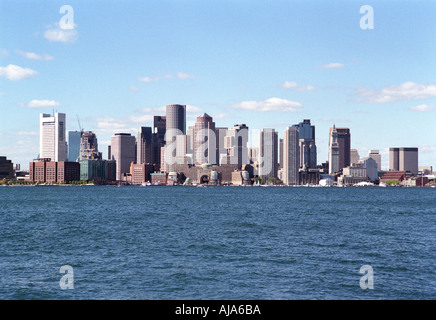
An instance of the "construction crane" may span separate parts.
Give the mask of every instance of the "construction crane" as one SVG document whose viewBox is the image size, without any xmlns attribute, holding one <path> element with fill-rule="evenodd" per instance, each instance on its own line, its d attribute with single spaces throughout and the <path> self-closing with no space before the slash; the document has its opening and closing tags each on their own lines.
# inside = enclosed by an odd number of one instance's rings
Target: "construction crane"
<svg viewBox="0 0 436 320">
<path fill-rule="evenodd" d="M 80 132 L 83 132 L 83 130 L 80 124 L 79 118 L 77 114 L 76 115 L 78 121 Z"/>
</svg>

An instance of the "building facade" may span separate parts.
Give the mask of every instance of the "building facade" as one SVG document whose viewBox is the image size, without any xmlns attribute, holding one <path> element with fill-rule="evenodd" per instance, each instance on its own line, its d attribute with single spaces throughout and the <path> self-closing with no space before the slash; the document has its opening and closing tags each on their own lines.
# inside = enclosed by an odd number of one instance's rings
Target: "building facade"
<svg viewBox="0 0 436 320">
<path fill-rule="evenodd" d="M 69 131 L 68 134 L 68 161 L 74 162 L 79 160 L 80 152 L 81 139 L 82 135 L 82 131 Z"/>
<path fill-rule="evenodd" d="M 63 113 L 56 113 L 52 116 L 49 114 L 40 114 L 40 147 L 39 158 L 49 158 L 53 161 L 65 161 L 67 152 L 66 151 L 66 115 Z"/>
<path fill-rule="evenodd" d="M 283 146 L 283 183 L 286 185 L 298 185 L 299 183 L 300 156 L 299 151 L 300 151 L 299 138 L 299 133 L 297 127 L 293 126 L 294 127 L 289 127 L 284 131 Z"/>
<path fill-rule="evenodd" d="M 202 115 L 198 117 L 194 127 L 194 163 L 198 165 L 206 163 L 213 164 L 217 164 L 216 154 L 217 156 L 216 148 L 215 123 L 212 118 L 207 113 L 203 113 Z"/>
<path fill-rule="evenodd" d="M 340 150 L 338 140 L 338 133 L 335 127 L 335 125 L 332 125 L 334 126 L 330 129 L 329 140 L 329 174 L 333 174 L 339 172 L 340 168 L 339 159 L 340 161 Z"/>
<path fill-rule="evenodd" d="M 260 133 L 260 142 L 258 163 L 259 165 L 259 177 L 265 180 L 268 178 L 277 178 L 278 164 L 278 133 L 273 129 L 263 129 Z"/>
<path fill-rule="evenodd" d="M 7 157 L 3 156 L 0 156 L 0 179 L 7 177 L 8 177 L 12 178 L 14 175 L 14 166 L 11 160 L 8 160 Z"/>
<path fill-rule="evenodd" d="M 399 148 L 389 148 L 389 171 L 410 171 L 414 175 L 418 175 L 418 148 L 414 147 L 403 147 Z"/>
<path fill-rule="evenodd" d="M 116 180 L 121 181 L 123 175 L 130 172 L 130 166 L 131 162 L 136 160 L 135 154 L 136 144 L 136 138 L 129 133 L 116 133 L 111 139 L 111 160 L 116 160 Z"/>
<path fill-rule="evenodd" d="M 315 140 L 315 126 L 311 125 L 310 120 L 306 119 L 294 126 L 298 128 L 299 134 L 300 158 L 300 168 L 309 168 L 315 169 L 317 166 L 317 152 Z"/>
</svg>

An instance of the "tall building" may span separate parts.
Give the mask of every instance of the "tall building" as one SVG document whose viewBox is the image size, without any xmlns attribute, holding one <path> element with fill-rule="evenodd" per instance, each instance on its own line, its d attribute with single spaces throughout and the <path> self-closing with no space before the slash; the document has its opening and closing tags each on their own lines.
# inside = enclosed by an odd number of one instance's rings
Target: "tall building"
<svg viewBox="0 0 436 320">
<path fill-rule="evenodd" d="M 283 139 L 279 139 L 279 169 L 282 169 L 283 167 Z"/>
<path fill-rule="evenodd" d="M 409 171 L 416 176 L 418 173 L 418 148 L 414 147 L 402 147 L 400 148 L 390 148 L 389 151 L 390 158 L 390 162 L 389 171 Z"/>
<path fill-rule="evenodd" d="M 339 170 L 350 165 L 350 156 L 351 140 L 350 129 L 348 128 L 337 128 L 339 151 Z"/>
<path fill-rule="evenodd" d="M 102 159 L 102 153 L 98 151 L 98 141 L 96 135 L 91 131 L 87 131 L 82 133 L 80 147 L 80 151 L 79 160 L 85 160 Z"/>
<path fill-rule="evenodd" d="M 334 124 L 333 126 L 334 127 L 330 129 L 329 140 L 329 174 L 333 174 L 339 172 L 340 168 L 339 162 L 340 158 L 340 150 L 338 140 L 338 133 L 336 128 Z"/>
<path fill-rule="evenodd" d="M 166 121 L 166 117 L 164 116 L 154 116 L 153 130 L 152 139 L 153 152 L 152 157 L 152 163 L 160 165 L 161 163 L 161 149 L 165 144 Z"/>
<path fill-rule="evenodd" d="M 289 185 L 298 185 L 299 183 L 300 154 L 299 153 L 300 149 L 299 142 L 299 135 L 298 128 L 294 126 L 286 128 L 284 132 L 283 145 L 283 180 L 284 184 Z"/>
<path fill-rule="evenodd" d="M 194 153 L 194 142 L 195 130 L 195 126 L 189 126 L 187 130 L 187 153 L 193 155 Z"/>
<path fill-rule="evenodd" d="M 225 138 L 225 146 L 227 150 L 227 158 L 224 164 L 237 164 L 239 169 L 245 164 L 249 164 L 247 143 L 248 144 L 248 133 L 249 128 L 244 124 L 237 124 L 227 131 Z"/>
<path fill-rule="evenodd" d="M 14 166 L 11 160 L 9 160 L 4 156 L 0 156 L 0 179 L 7 177 L 13 178 L 12 177 L 14 176 L 14 170 L 13 168 Z"/>
<path fill-rule="evenodd" d="M 216 143 L 216 160 L 219 165 L 221 162 L 221 157 L 226 157 L 227 155 L 227 150 L 225 146 L 225 139 L 228 129 L 229 128 L 223 127 L 216 127 L 215 129 Z"/>
<path fill-rule="evenodd" d="M 68 157 L 67 155 L 68 160 L 74 162 L 79 160 L 80 152 L 80 148 L 82 133 L 82 131 L 68 131 L 68 153 L 67 151 Z"/>
<path fill-rule="evenodd" d="M 173 104 L 166 106 L 166 134 L 170 133 L 171 137 L 179 134 L 186 134 L 186 105 Z M 170 132 L 176 128 L 179 132 L 176 133 Z M 165 140 L 168 142 L 168 139 Z"/>
<path fill-rule="evenodd" d="M 194 127 L 194 164 L 199 165 L 206 163 L 213 164 L 217 164 L 216 154 L 217 156 L 216 149 L 215 122 L 213 120 L 207 113 L 203 113 L 202 115 L 198 117 Z"/>
<path fill-rule="evenodd" d="M 369 150 L 368 157 L 369 157 L 375 160 L 377 164 L 379 172 L 381 169 L 381 153 L 380 155 L 379 150 Z"/>
<path fill-rule="evenodd" d="M 338 166 L 338 171 L 339 171 L 345 167 L 349 166 L 351 163 L 351 158 L 350 160 L 351 152 L 350 154 L 351 140 L 350 129 L 348 128 L 337 128 L 336 129 L 334 125 L 333 128 L 330 128 L 330 137 L 332 133 L 332 131 L 334 127 L 336 131 L 338 148 L 339 161 Z M 330 143 L 331 139 L 329 139 Z"/>
<path fill-rule="evenodd" d="M 40 147 L 39 158 L 49 158 L 53 161 L 65 161 L 66 153 L 66 115 L 63 113 L 56 113 L 52 116 L 49 114 L 40 114 Z"/>
<path fill-rule="evenodd" d="M 135 155 L 135 144 L 136 140 L 134 136 L 129 133 L 118 133 L 111 137 L 111 160 L 116 160 L 116 180 L 122 180 L 122 176 L 126 173 L 130 173 L 130 164 L 136 160 Z"/>
<path fill-rule="evenodd" d="M 298 123 L 300 124 L 294 126 L 298 128 L 299 134 L 300 156 L 300 167 L 302 168 L 304 167 L 308 169 L 317 167 L 317 151 L 315 141 L 315 126 L 311 125 L 309 118 L 304 120 L 305 121 Z"/>
<path fill-rule="evenodd" d="M 265 180 L 270 177 L 275 178 L 277 177 L 278 163 L 278 133 L 273 129 L 263 129 L 260 133 L 259 161 L 259 177 Z"/>
<path fill-rule="evenodd" d="M 154 149 L 153 146 L 153 136 L 151 127 L 139 127 L 137 139 L 137 155 L 136 164 L 153 164 L 154 159 L 153 154 Z"/>
</svg>

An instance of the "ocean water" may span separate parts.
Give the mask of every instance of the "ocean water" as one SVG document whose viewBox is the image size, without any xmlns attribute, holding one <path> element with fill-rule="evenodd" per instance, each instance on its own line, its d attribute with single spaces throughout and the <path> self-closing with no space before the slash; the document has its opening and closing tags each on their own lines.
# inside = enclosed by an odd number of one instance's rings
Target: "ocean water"
<svg viewBox="0 0 436 320">
<path fill-rule="evenodd" d="M 0 187 L 0 299 L 210 299 L 217 300 L 240 299 L 244 300 L 265 299 L 436 299 L 436 188 L 388 188 L 366 187 L 361 188 L 255 187 L 138 187 L 84 186 L 58 187 L 35 187 Z M 362 289 L 360 267 L 370 265 L 373 271 L 373 289 Z M 73 289 L 61 289 L 64 273 L 59 273 L 63 265 L 71 266 L 74 273 L 69 275 Z"/>
</svg>

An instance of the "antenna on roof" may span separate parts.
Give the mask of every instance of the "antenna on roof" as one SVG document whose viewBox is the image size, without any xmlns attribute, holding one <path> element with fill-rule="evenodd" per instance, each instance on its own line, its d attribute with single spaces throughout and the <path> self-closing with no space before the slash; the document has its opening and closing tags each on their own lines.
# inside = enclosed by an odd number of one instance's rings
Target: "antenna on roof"
<svg viewBox="0 0 436 320">
<path fill-rule="evenodd" d="M 76 115 L 78 121 L 80 132 L 84 131 L 83 130 L 80 124 L 79 118 L 77 114 Z"/>
</svg>

